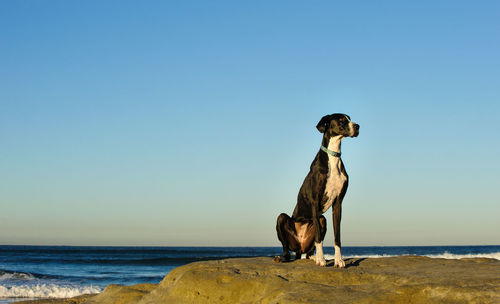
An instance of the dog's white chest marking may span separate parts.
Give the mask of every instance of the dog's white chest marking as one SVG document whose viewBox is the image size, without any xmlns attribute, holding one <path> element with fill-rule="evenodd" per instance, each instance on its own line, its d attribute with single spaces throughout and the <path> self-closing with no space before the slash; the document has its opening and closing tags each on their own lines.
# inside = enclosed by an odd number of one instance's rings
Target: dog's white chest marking
<svg viewBox="0 0 500 304">
<path fill-rule="evenodd" d="M 336 198 L 340 195 L 342 188 L 347 179 L 346 175 L 342 173 L 341 168 L 341 161 L 339 157 L 336 157 L 328 153 L 328 163 L 329 169 L 327 177 L 324 195 L 328 199 L 323 200 L 323 204 L 322 213 L 326 212 L 331 206 Z M 334 151 L 340 152 L 340 144 L 342 137 L 341 135 L 331 138 L 328 145 L 328 149 Z"/>
</svg>

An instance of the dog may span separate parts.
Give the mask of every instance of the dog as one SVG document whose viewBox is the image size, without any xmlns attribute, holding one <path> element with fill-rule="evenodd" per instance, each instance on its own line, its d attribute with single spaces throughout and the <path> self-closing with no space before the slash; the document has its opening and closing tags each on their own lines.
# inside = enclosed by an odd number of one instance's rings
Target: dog
<svg viewBox="0 0 500 304">
<path fill-rule="evenodd" d="M 278 237 L 283 247 L 283 257 L 277 257 L 277 261 L 290 261 L 290 251 L 295 251 L 295 259 L 300 259 L 304 252 L 307 258 L 315 259 L 316 265 L 325 266 L 326 262 L 323 251 L 323 242 L 326 232 L 326 218 L 322 215 L 332 206 L 334 234 L 334 246 L 335 250 L 334 267 L 345 268 L 345 263 L 342 258 L 340 233 L 341 211 L 341 205 L 348 186 L 348 176 L 341 158 L 341 140 L 345 137 L 358 137 L 360 125 L 351 121 L 350 117 L 345 114 L 336 113 L 322 117 L 316 127 L 319 132 L 323 134 L 322 144 L 299 191 L 296 205 L 291 217 L 284 213 L 278 216 L 276 227 Z M 315 248 L 317 254 L 311 256 Z"/>
</svg>

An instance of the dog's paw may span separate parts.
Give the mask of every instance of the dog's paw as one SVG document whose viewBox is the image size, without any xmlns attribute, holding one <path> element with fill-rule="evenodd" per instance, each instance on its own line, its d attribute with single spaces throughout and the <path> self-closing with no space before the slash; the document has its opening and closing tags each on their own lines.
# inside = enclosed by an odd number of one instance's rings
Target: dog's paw
<svg viewBox="0 0 500 304">
<path fill-rule="evenodd" d="M 324 257 L 319 257 L 317 255 L 315 261 L 316 265 L 323 267 L 327 266 L 326 265 L 326 261 Z"/>
<path fill-rule="evenodd" d="M 280 256 L 276 256 L 273 258 L 273 262 L 278 263 L 282 263 L 289 262 L 290 260 L 290 255 L 288 254 L 289 255 Z"/>
<path fill-rule="evenodd" d="M 337 268 L 345 268 L 345 264 L 344 260 L 340 257 L 335 257 L 334 263 L 334 267 Z"/>
</svg>

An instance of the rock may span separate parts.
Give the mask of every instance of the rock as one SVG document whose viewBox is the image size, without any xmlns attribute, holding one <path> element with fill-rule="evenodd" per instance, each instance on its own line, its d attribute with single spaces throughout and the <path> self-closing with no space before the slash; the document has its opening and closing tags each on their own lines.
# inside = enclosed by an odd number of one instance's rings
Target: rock
<svg viewBox="0 0 500 304">
<path fill-rule="evenodd" d="M 271 258 L 230 259 L 192 263 L 174 269 L 157 285 L 141 284 L 128 287 L 115 285 L 110 285 L 100 294 L 85 300 L 84 304 L 123 304 L 134 303 L 145 304 L 174 303 L 178 304 L 189 303 L 327 303 L 500 303 L 500 261 L 493 259 L 473 259 L 451 260 L 409 256 L 369 259 L 362 258 L 346 260 L 346 269 L 333 268 L 333 261 L 328 262 L 327 267 L 317 267 L 312 260 L 302 260 L 286 263 L 274 263 Z"/>
<path fill-rule="evenodd" d="M 84 304 L 118 304 L 137 303 L 145 295 L 152 291 L 152 290 L 158 286 L 155 284 L 138 284 L 130 286 L 126 286 L 112 284 L 107 286 L 103 292 L 96 296 L 91 298 L 84 302 Z"/>
</svg>

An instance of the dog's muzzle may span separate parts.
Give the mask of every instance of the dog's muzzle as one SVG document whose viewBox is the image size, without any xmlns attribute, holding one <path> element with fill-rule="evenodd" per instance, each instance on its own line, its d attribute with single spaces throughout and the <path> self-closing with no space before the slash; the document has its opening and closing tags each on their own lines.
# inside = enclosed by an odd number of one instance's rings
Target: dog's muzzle
<svg viewBox="0 0 500 304">
<path fill-rule="evenodd" d="M 353 132 L 351 133 L 353 133 L 352 137 L 357 137 L 359 134 L 359 128 L 360 128 L 359 124 L 357 124 L 353 123 L 352 128 Z"/>
</svg>

